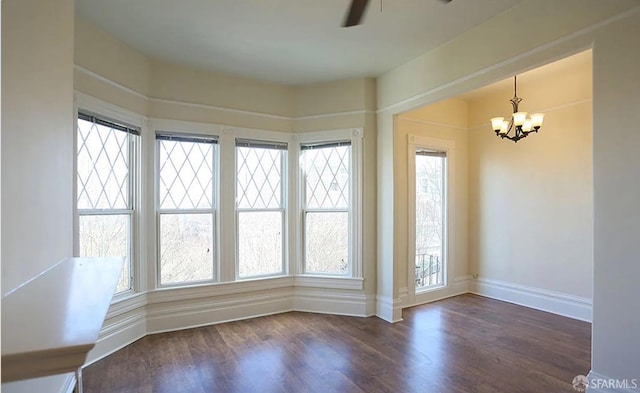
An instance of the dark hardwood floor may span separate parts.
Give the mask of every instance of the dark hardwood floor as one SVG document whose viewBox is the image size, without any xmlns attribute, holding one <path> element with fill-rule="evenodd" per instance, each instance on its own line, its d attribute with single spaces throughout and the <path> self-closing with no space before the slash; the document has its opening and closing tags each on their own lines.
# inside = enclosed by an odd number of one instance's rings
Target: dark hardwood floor
<svg viewBox="0 0 640 393">
<path fill-rule="evenodd" d="M 219 392 L 319 392 L 422 392 L 540 392 L 544 393 L 575 392 L 570 384 L 575 375 L 588 373 L 590 366 L 590 324 L 474 295 L 464 295 L 404 310 L 404 321 L 393 325 L 374 317 L 358 318 L 295 312 L 169 333 L 150 335 L 84 369 L 84 386 L 87 393 L 141 392 L 192 393 Z"/>
</svg>

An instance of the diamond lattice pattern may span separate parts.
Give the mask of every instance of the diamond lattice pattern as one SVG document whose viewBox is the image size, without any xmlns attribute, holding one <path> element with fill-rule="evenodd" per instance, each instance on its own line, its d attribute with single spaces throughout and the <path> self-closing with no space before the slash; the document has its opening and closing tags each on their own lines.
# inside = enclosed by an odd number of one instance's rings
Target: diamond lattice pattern
<svg viewBox="0 0 640 393">
<path fill-rule="evenodd" d="M 312 149 L 303 151 L 303 158 L 306 180 L 306 207 L 311 209 L 316 208 L 349 208 L 349 180 L 350 146 L 341 146 L 339 147 L 331 147 Z"/>
<path fill-rule="evenodd" d="M 280 208 L 282 202 L 281 181 L 282 157 L 283 151 L 274 149 L 249 147 L 237 147 L 237 180 L 238 208 L 248 208 L 259 209 Z"/>
<path fill-rule="evenodd" d="M 160 140 L 160 172 L 159 197 L 161 209 L 213 209 L 213 160 L 214 144 L 179 141 Z"/>
<path fill-rule="evenodd" d="M 78 137 L 78 154 L 77 158 L 78 184 L 78 209 L 125 209 L 130 208 L 129 186 L 129 134 L 125 132 L 84 120 L 78 119 L 77 127 Z"/>
</svg>

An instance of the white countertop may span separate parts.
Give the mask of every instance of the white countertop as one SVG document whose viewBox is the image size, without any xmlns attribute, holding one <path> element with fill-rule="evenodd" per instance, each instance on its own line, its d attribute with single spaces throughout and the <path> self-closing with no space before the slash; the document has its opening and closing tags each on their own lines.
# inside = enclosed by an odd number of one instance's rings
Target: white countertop
<svg viewBox="0 0 640 393">
<path fill-rule="evenodd" d="M 2 297 L 2 383 L 7 382 L 75 371 L 82 366 L 90 349 L 94 346 L 108 310 L 123 264 L 123 258 L 68 258 L 58 263 L 13 291 Z"/>
</svg>

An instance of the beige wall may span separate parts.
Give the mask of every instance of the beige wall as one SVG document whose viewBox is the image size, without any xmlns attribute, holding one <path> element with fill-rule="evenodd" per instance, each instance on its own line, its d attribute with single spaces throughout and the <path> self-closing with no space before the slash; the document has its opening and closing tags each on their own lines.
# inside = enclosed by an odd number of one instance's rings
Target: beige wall
<svg viewBox="0 0 640 393">
<path fill-rule="evenodd" d="M 544 125 L 539 134 L 535 134 L 515 144 L 497 137 L 490 127 L 488 119 L 499 115 L 507 117 L 512 112 L 509 100 L 513 95 L 512 83 L 469 100 L 470 136 L 469 178 L 470 226 L 470 272 L 482 279 L 494 280 L 573 295 L 591 299 L 593 234 L 592 133 L 592 72 L 590 52 L 572 57 L 578 60 L 565 60 L 570 66 L 560 68 L 551 66 L 518 76 L 518 95 L 523 98 L 520 109 L 531 113 L 544 111 L 546 115 Z"/>
<path fill-rule="evenodd" d="M 72 251 L 73 117 L 73 0 L 46 1 L 38 0 L 7 0 L 2 3 L 2 71 L 3 75 L 2 96 L 2 203 L 3 207 L 2 224 L 2 292 L 6 293 L 60 260 L 71 255 Z"/>
<path fill-rule="evenodd" d="M 3 0 L 2 5 L 2 176 L 2 293 L 5 294 L 72 253 L 72 193 L 73 171 L 72 167 L 73 147 L 73 0 Z M 2 385 L 2 392 L 58 392 L 65 379 L 65 375 L 30 381 Z"/>
<path fill-rule="evenodd" d="M 640 35 L 640 9 L 631 16 L 611 26 L 597 36 L 594 46 L 594 295 L 592 345 L 592 370 L 614 378 L 633 378 L 638 376 L 640 361 L 640 313 L 638 309 L 638 279 L 640 275 L 640 265 L 638 261 L 640 253 L 640 180 L 640 134 L 638 126 L 640 122 L 640 80 L 638 76 L 640 61 L 637 39 Z"/>
<path fill-rule="evenodd" d="M 404 111 L 430 104 L 462 93 L 592 47 L 594 59 L 593 119 L 594 183 L 594 242 L 592 370 L 612 378 L 634 378 L 640 359 L 640 314 L 636 312 L 637 279 L 640 275 L 637 257 L 640 253 L 639 233 L 637 223 L 640 219 L 640 184 L 636 181 L 640 164 L 637 153 L 639 146 L 637 127 L 640 122 L 640 87 L 636 72 L 640 65 L 640 54 L 635 43 L 640 34 L 640 9 L 635 1 L 617 0 L 603 2 L 598 0 L 525 0 L 517 6 L 435 50 L 382 76 L 378 84 L 378 226 L 388 231 L 395 230 L 393 212 L 398 201 L 393 198 L 394 173 L 389 168 L 393 161 L 393 116 Z M 404 272 L 395 270 L 393 240 L 378 233 L 378 297 L 393 299 L 380 306 L 382 314 L 398 320 L 401 314 L 396 278 Z M 519 20 L 536 20 L 526 29 L 508 28 Z"/>
<path fill-rule="evenodd" d="M 453 257 L 448 262 L 450 281 L 468 276 L 468 244 L 467 240 L 468 226 L 468 134 L 467 129 L 468 107 L 467 102 L 457 99 L 451 99 L 399 115 L 396 124 L 394 135 L 394 199 L 398 201 L 394 211 L 394 225 L 396 229 L 394 235 L 396 270 L 398 276 L 396 284 L 402 294 L 408 286 L 408 262 L 416 258 L 408 255 L 409 220 L 408 201 L 415 196 L 408 195 L 408 136 L 410 135 L 455 141 L 455 168 L 449 179 L 455 182 L 455 199 L 453 209 L 452 232 L 449 239 L 454 246 L 447 254 Z"/>
</svg>

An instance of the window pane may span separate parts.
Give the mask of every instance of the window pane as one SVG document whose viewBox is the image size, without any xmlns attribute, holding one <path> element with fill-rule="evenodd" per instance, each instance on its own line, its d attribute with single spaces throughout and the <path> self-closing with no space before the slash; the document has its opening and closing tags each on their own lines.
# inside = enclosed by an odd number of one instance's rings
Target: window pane
<svg viewBox="0 0 640 393">
<path fill-rule="evenodd" d="M 77 169 L 78 209 L 128 209 L 130 204 L 129 195 L 129 137 L 135 137 L 125 132 L 84 120 L 78 119 L 77 128 L 78 136 Z"/>
<path fill-rule="evenodd" d="M 351 146 L 340 146 L 303 150 L 302 155 L 306 183 L 305 190 L 306 208 L 349 208 L 349 188 L 350 156 Z"/>
<path fill-rule="evenodd" d="M 159 140 L 159 163 L 160 167 L 159 200 L 161 209 L 213 209 L 213 150 L 215 145 L 210 143 L 200 143 L 165 140 Z"/>
<path fill-rule="evenodd" d="M 306 273 L 343 274 L 347 274 L 349 265 L 349 225 L 348 220 L 349 214 L 346 212 L 307 212 L 305 217 L 306 268 Z"/>
<path fill-rule="evenodd" d="M 213 214 L 160 214 L 160 278 L 161 284 L 165 284 L 209 280 L 214 278 L 213 264 L 214 253 L 213 242 Z"/>
<path fill-rule="evenodd" d="M 258 212 L 242 211 L 238 213 L 238 241 L 239 263 L 239 277 L 247 277 L 283 273 L 283 255 L 282 251 L 283 241 L 282 233 L 283 215 L 282 211 L 262 211 Z"/>
<path fill-rule="evenodd" d="M 416 269 L 415 273 L 416 289 L 422 289 L 443 284 L 443 244 L 444 237 L 443 228 L 444 206 L 444 168 L 445 158 L 422 155 L 416 155 Z"/>
<path fill-rule="evenodd" d="M 237 188 L 238 208 L 280 208 L 282 196 L 281 186 L 282 162 L 283 150 L 249 147 L 237 147 Z"/>
<path fill-rule="evenodd" d="M 115 291 L 118 292 L 130 289 L 130 246 L 128 242 L 130 230 L 131 215 L 79 215 L 79 244 L 81 257 L 125 257 L 123 269 L 119 282 Z"/>
</svg>

